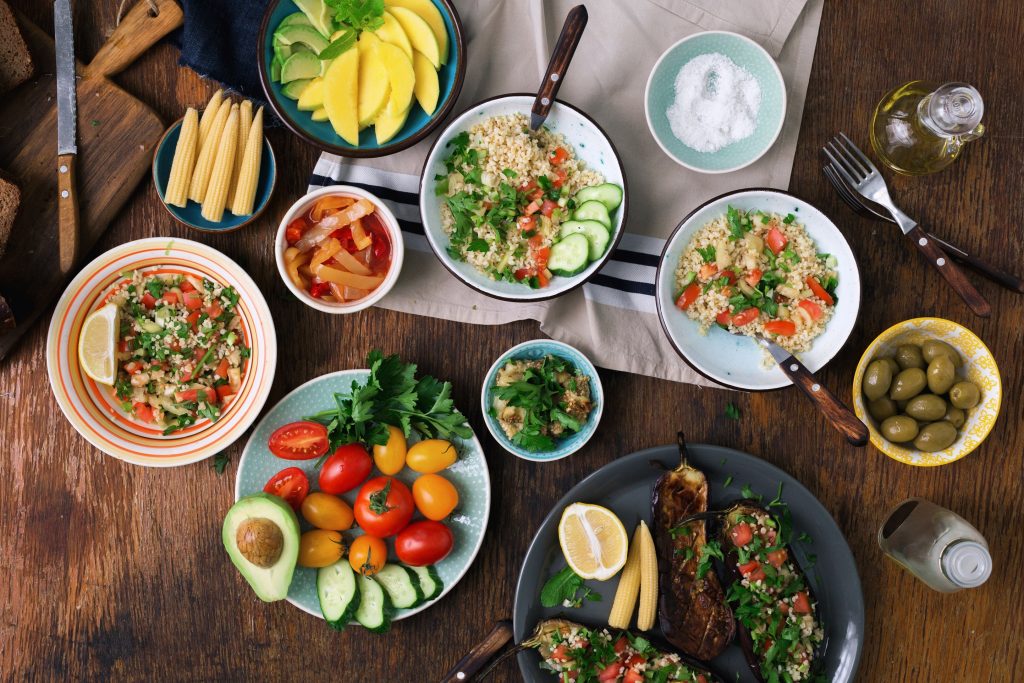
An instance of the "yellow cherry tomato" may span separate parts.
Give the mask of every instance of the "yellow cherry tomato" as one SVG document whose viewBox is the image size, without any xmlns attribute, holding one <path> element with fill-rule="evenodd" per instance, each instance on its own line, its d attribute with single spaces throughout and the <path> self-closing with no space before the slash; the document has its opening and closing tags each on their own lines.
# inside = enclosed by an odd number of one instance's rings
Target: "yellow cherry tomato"
<svg viewBox="0 0 1024 683">
<path fill-rule="evenodd" d="M 406 464 L 413 470 L 422 474 L 436 473 L 450 466 L 456 462 L 458 456 L 456 448 L 448 441 L 437 439 L 428 439 L 419 442 L 410 447 L 406 457 Z"/>
<path fill-rule="evenodd" d="M 398 427 L 388 426 L 389 436 L 387 443 L 383 445 L 373 445 L 373 459 L 376 466 L 383 475 L 393 475 L 402 470 L 405 465 L 407 450 L 407 445 L 404 433 Z"/>
<path fill-rule="evenodd" d="M 424 474 L 414 481 L 412 488 L 413 497 L 417 508 L 427 519 L 439 521 L 448 516 L 456 507 L 459 501 L 458 491 L 454 485 L 439 474 Z"/>
<path fill-rule="evenodd" d="M 301 511 L 304 518 L 311 524 L 319 529 L 341 531 L 348 529 L 352 526 L 354 519 L 353 511 L 347 502 L 336 496 L 321 492 L 314 492 L 307 495 L 302 504 Z"/>
<path fill-rule="evenodd" d="M 298 562 L 299 566 L 311 568 L 321 568 L 333 564 L 343 557 L 345 552 L 345 546 L 343 537 L 338 531 L 318 529 L 314 529 L 303 533 L 300 539 Z"/>
<path fill-rule="evenodd" d="M 349 563 L 353 570 L 366 576 L 370 576 L 377 573 L 385 564 L 387 560 L 387 548 L 385 543 L 382 539 L 367 535 L 363 535 L 356 538 L 353 542 L 348 555 Z"/>
</svg>

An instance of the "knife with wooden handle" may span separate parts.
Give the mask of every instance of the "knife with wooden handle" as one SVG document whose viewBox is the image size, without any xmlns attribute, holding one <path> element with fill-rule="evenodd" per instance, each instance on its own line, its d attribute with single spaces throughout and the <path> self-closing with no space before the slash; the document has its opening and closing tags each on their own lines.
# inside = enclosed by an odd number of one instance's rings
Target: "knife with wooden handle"
<svg viewBox="0 0 1024 683">
<path fill-rule="evenodd" d="M 70 0 L 54 0 L 54 37 L 56 56 L 57 125 L 58 169 L 57 197 L 58 207 L 58 263 L 61 273 L 65 275 L 70 274 L 77 258 L 79 235 L 79 214 L 76 177 L 77 146 L 76 141 L 76 112 L 77 106 L 76 75 L 71 8 Z"/>
</svg>

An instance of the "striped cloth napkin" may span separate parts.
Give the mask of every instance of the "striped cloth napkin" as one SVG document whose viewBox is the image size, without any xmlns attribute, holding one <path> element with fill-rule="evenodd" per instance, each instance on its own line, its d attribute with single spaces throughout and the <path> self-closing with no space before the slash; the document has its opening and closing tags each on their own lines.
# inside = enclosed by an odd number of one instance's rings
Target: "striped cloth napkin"
<svg viewBox="0 0 1024 683">
<path fill-rule="evenodd" d="M 419 174 L 434 136 L 403 152 L 386 158 L 358 161 L 323 153 L 314 169 L 309 188 L 341 183 L 364 188 L 381 198 L 400 221 L 406 246 L 406 259 L 398 284 L 379 305 L 385 308 L 476 324 L 500 324 L 529 318 L 539 321 L 542 332 L 577 347 L 601 367 L 701 385 L 714 385 L 684 364 L 669 344 L 658 321 L 654 298 L 656 267 L 666 239 L 683 216 L 707 199 L 738 188 L 764 186 L 787 188 L 824 0 L 637 0 L 588 2 L 589 22 L 559 96 L 592 115 L 611 138 L 623 159 L 629 186 L 629 214 L 624 237 L 606 265 L 585 286 L 551 301 L 519 304 L 498 301 L 479 294 L 451 276 L 431 252 L 423 232 L 418 207 Z M 722 175 L 703 175 L 678 166 L 659 149 L 646 126 L 643 101 L 647 75 L 662 52 L 682 37 L 705 30 L 729 30 L 746 35 L 761 44 L 777 60 L 787 85 L 788 109 L 782 134 L 767 155 L 746 169 Z M 468 71 L 453 117 L 476 102 L 501 93 L 536 91 L 565 15 L 580 0 L 455 0 L 468 38 Z"/>
</svg>

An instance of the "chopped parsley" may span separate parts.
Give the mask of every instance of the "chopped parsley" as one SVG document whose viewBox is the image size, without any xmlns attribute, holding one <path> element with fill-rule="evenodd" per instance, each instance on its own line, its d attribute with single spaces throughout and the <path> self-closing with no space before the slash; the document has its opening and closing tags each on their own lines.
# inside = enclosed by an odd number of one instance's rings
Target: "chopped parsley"
<svg viewBox="0 0 1024 683">
<path fill-rule="evenodd" d="M 738 421 L 740 419 L 741 415 L 739 408 L 733 403 L 729 402 L 725 408 L 725 414 L 727 418 Z"/>
</svg>

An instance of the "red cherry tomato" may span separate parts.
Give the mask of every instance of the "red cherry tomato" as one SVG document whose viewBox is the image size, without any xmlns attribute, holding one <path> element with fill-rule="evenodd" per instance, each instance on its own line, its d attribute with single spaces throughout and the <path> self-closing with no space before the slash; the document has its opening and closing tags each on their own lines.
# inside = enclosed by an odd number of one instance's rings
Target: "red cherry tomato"
<svg viewBox="0 0 1024 683">
<path fill-rule="evenodd" d="M 319 474 L 319 486 L 322 491 L 337 495 L 354 489 L 366 480 L 372 469 L 372 460 L 364 447 L 359 444 L 348 444 L 339 447 L 324 463 Z"/>
<path fill-rule="evenodd" d="M 297 421 L 283 426 L 274 431 L 270 437 L 268 444 L 270 451 L 277 457 L 290 460 L 303 460 L 317 458 L 325 454 L 329 446 L 327 431 L 326 427 L 320 423 L 309 421 Z"/>
<path fill-rule="evenodd" d="M 152 408 L 148 403 L 136 402 L 133 405 L 133 412 L 136 418 L 144 422 L 150 423 L 154 421 L 154 413 Z"/>
<path fill-rule="evenodd" d="M 395 541 L 395 551 L 400 561 L 411 566 L 425 566 L 435 564 L 446 557 L 452 550 L 454 543 L 454 537 L 450 529 L 441 522 L 429 520 L 424 520 L 412 523 L 399 533 Z"/>
<path fill-rule="evenodd" d="M 407 485 L 393 477 L 375 477 L 366 482 L 359 491 L 354 506 L 355 519 L 360 527 L 370 535 L 383 538 L 396 534 L 407 526 L 412 517 L 415 507 L 413 495 Z"/>
<path fill-rule="evenodd" d="M 296 512 L 300 509 L 309 491 L 309 480 L 303 471 L 297 467 L 290 467 L 280 471 L 271 478 L 264 487 L 263 491 L 284 499 Z"/>
</svg>

